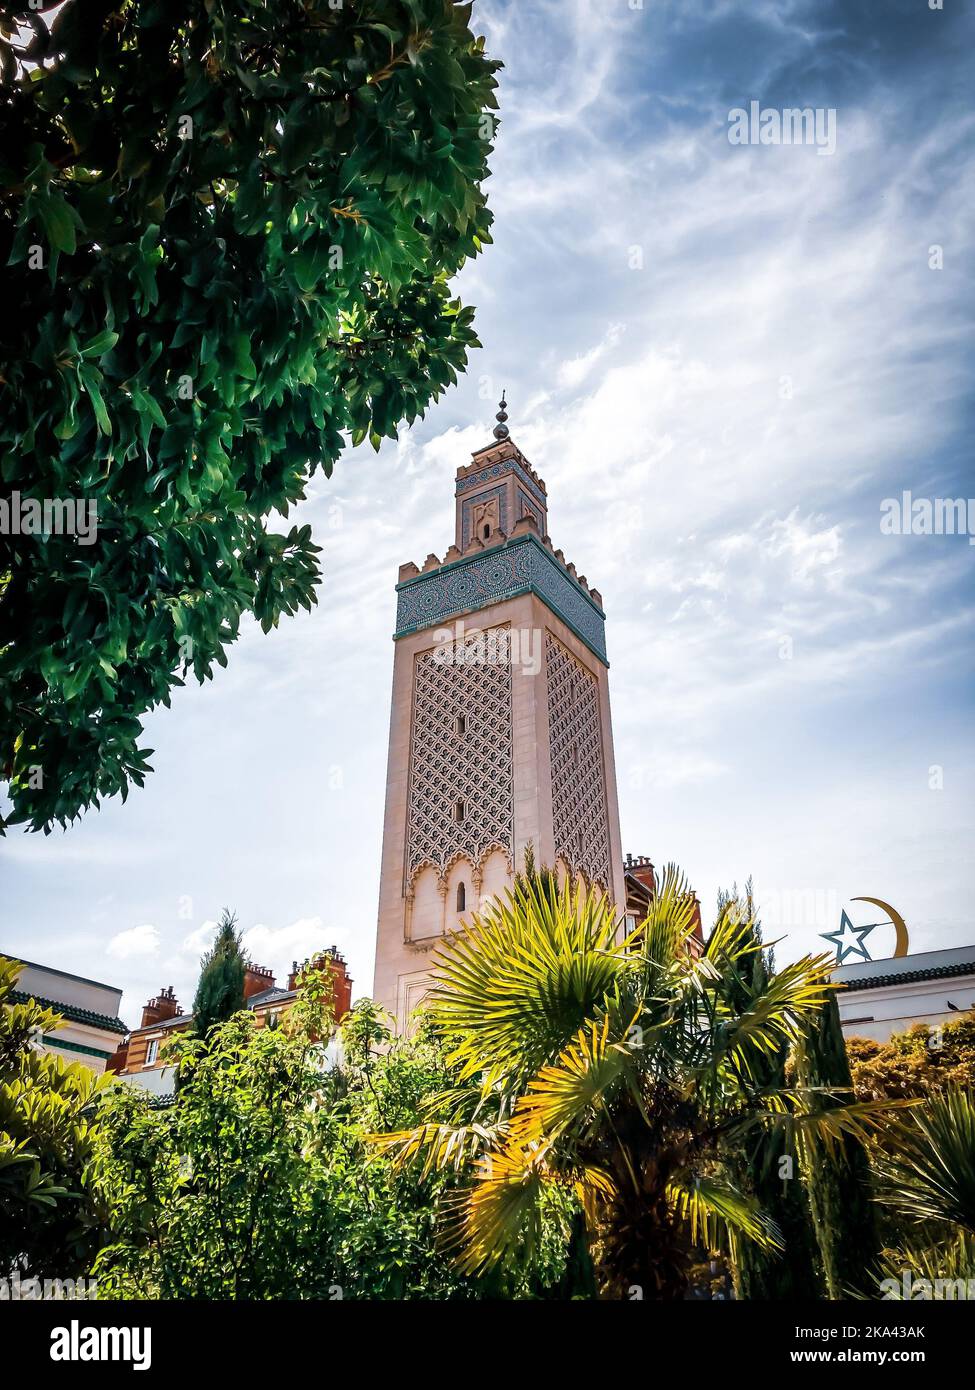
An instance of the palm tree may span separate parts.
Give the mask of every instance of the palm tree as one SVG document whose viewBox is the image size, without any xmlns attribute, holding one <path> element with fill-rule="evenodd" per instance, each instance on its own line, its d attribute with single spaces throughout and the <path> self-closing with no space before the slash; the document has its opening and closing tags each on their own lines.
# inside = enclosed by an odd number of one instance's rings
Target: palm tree
<svg viewBox="0 0 975 1390">
<path fill-rule="evenodd" d="M 874 1105 L 840 1106 L 823 1111 L 805 1089 L 769 1083 L 765 1058 L 797 1041 L 816 1018 L 831 989 L 829 957 L 805 958 L 768 976 L 749 967 L 761 943 L 734 901 L 724 904 L 703 953 L 692 949 L 693 898 L 681 873 L 669 867 L 645 922 L 624 940 L 613 906 L 601 894 L 555 888 L 543 875 L 521 876 L 504 900 L 492 903 L 437 953 L 437 983 L 427 1002 L 434 1026 L 449 1042 L 458 1085 L 430 1101 L 428 1122 L 413 1130 L 376 1138 L 400 1165 L 419 1160 L 429 1168 L 451 1165 L 467 1177 L 445 1217 L 461 1268 L 477 1274 L 531 1246 L 539 1233 L 541 1197 L 552 1183 L 577 1193 L 602 1292 L 609 1297 L 678 1298 L 684 1294 L 695 1246 L 755 1241 L 766 1251 L 784 1248 L 776 1223 L 730 1180 L 720 1158 L 729 1146 L 767 1130 L 780 1130 L 789 1146 L 801 1154 L 812 1130 L 827 1145 L 846 1133 L 865 1133 L 880 1109 Z"/>
<path fill-rule="evenodd" d="M 957 1087 L 934 1093 L 908 1115 L 906 1122 L 885 1134 L 875 1159 L 879 1179 L 878 1200 L 893 1211 L 906 1227 L 899 1249 L 886 1251 L 873 1269 L 875 1282 L 886 1298 L 916 1297 L 917 1280 L 928 1280 L 935 1298 L 970 1297 L 975 1284 L 975 1094 Z M 901 1290 L 904 1273 L 909 1273 L 916 1290 Z"/>
<path fill-rule="evenodd" d="M 928 1224 L 943 1234 L 975 1236 L 975 1093 L 957 1088 L 933 1093 L 921 1107 L 915 1108 L 895 1134 L 895 1142 L 879 1153 L 880 1201 L 916 1225 Z"/>
</svg>

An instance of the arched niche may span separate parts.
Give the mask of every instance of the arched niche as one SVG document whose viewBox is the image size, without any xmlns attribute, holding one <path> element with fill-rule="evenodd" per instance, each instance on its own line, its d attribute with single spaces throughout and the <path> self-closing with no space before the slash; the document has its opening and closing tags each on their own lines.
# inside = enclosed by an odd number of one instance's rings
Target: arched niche
<svg viewBox="0 0 975 1390">
<path fill-rule="evenodd" d="M 447 883 L 445 925 L 447 931 L 456 930 L 465 924 L 476 905 L 473 883 L 473 866 L 467 858 L 461 856 L 454 860 L 447 873 Z M 462 900 L 464 905 L 459 910 L 459 904 Z"/>
<path fill-rule="evenodd" d="M 491 899 L 502 900 L 505 892 L 511 885 L 511 877 L 506 856 L 500 849 L 493 849 L 485 858 L 482 864 L 481 875 L 480 904 L 484 905 Z"/>
<path fill-rule="evenodd" d="M 443 927 L 443 900 L 441 895 L 439 878 L 433 866 L 428 865 L 421 869 L 414 881 L 413 888 L 413 898 L 410 922 L 410 939 L 415 941 L 441 934 Z"/>
</svg>

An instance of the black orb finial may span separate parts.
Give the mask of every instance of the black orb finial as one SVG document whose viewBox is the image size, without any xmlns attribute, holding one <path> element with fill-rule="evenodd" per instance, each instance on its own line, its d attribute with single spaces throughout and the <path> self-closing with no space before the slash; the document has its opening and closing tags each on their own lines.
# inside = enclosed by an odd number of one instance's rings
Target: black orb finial
<svg viewBox="0 0 975 1390">
<path fill-rule="evenodd" d="M 501 401 L 499 402 L 500 408 L 496 416 L 498 423 L 494 429 L 493 433 L 495 438 L 500 441 L 509 437 L 509 431 L 506 423 L 507 419 L 505 393 L 503 389 Z"/>
</svg>

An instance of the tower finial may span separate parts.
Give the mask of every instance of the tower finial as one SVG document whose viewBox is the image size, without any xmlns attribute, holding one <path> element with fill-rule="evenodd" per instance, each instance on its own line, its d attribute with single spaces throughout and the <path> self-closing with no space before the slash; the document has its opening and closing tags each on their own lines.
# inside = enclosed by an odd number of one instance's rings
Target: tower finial
<svg viewBox="0 0 975 1390">
<path fill-rule="evenodd" d="M 501 401 L 499 402 L 500 408 L 496 416 L 498 423 L 494 429 L 493 434 L 498 441 L 502 441 L 509 437 L 509 432 L 506 422 L 508 417 L 506 411 L 506 405 L 505 392 L 503 389 Z"/>
</svg>

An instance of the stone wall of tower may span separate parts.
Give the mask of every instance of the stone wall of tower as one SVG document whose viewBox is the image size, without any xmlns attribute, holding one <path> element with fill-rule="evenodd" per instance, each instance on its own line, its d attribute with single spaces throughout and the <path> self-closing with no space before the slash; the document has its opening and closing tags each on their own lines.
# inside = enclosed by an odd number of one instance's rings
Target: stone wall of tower
<svg viewBox="0 0 975 1390">
<path fill-rule="evenodd" d="M 445 933 L 462 928 L 471 913 L 510 885 L 530 843 L 537 862 L 603 885 L 621 909 L 625 898 L 601 601 L 531 520 L 521 518 L 512 536 L 497 534 L 487 547 L 474 535 L 462 556 L 455 545 L 443 563 L 431 555 L 423 570 L 403 566 L 395 647 L 374 996 L 403 1026 L 428 989 L 433 952 Z M 487 462 L 506 488 L 528 467 L 515 447 L 506 441 L 500 454 Z M 457 484 L 474 477 L 474 487 L 458 489 L 458 527 L 462 526 L 461 499 L 487 484 L 482 450 L 470 468 L 459 470 Z M 494 662 L 497 651 L 512 651 L 514 660 Z"/>
</svg>

